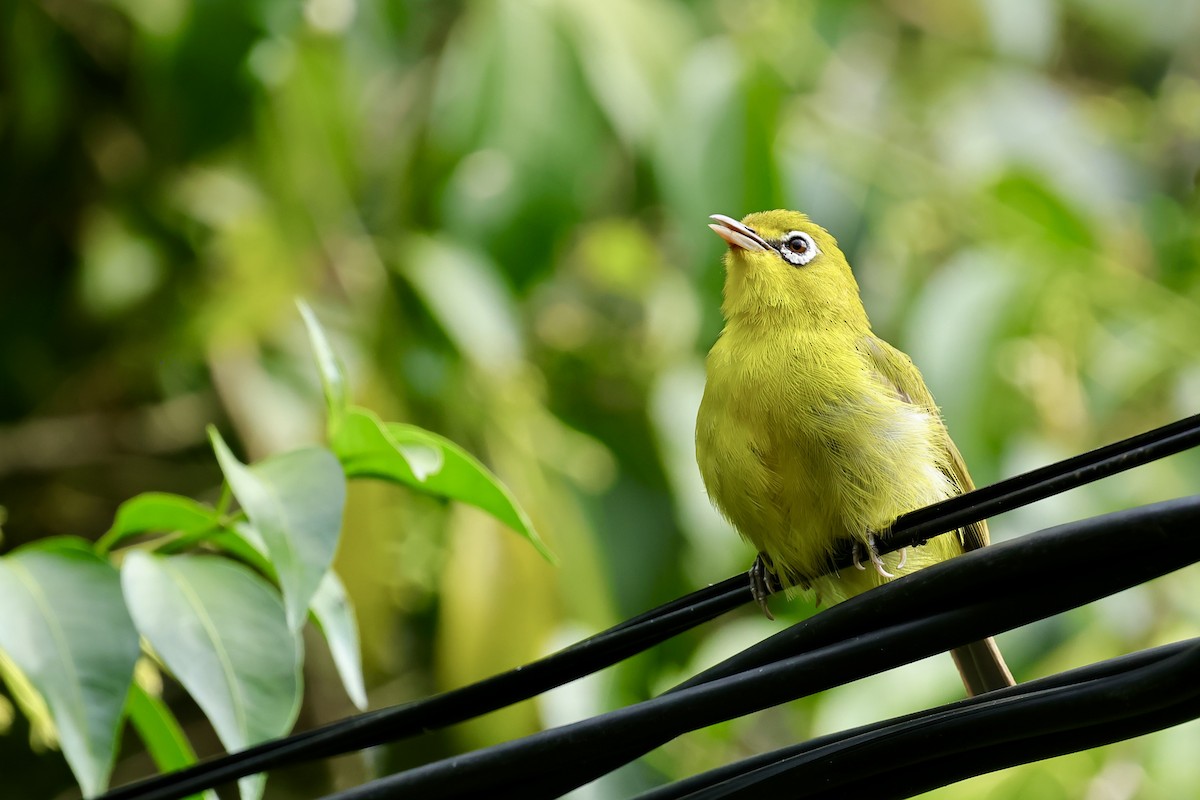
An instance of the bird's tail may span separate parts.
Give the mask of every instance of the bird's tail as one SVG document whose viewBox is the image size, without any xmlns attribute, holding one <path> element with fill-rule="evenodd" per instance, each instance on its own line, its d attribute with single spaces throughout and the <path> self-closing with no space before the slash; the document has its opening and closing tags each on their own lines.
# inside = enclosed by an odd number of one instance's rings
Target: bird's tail
<svg viewBox="0 0 1200 800">
<path fill-rule="evenodd" d="M 988 638 L 953 649 L 951 653 L 969 696 L 974 696 L 986 692 L 1014 685 L 1014 680 L 994 638 Z"/>
</svg>

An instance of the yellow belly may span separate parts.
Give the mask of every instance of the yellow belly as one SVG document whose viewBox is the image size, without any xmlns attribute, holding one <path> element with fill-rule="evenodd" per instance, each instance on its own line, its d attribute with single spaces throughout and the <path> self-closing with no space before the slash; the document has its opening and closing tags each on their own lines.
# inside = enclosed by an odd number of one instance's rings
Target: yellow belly
<svg viewBox="0 0 1200 800">
<path fill-rule="evenodd" d="M 716 347 L 709 363 L 709 377 L 697 422 L 697 458 L 710 498 L 744 538 L 771 559 L 784 585 L 793 586 L 822 571 L 838 542 L 847 538 L 865 542 L 871 533 L 886 529 L 898 515 L 957 493 L 944 471 L 946 454 L 939 451 L 940 419 L 880 389 L 869 372 L 859 369 L 822 377 L 809 365 L 802 378 L 781 373 L 776 363 L 755 380 L 754 366 L 730 361 Z M 814 583 L 823 599 L 838 601 L 877 585 L 885 579 L 869 567 L 862 571 L 848 569 Z M 884 557 L 889 573 L 909 572 L 956 555 L 961 550 L 954 536 L 943 536 L 908 552 L 904 570 L 898 570 L 899 554 Z"/>
</svg>

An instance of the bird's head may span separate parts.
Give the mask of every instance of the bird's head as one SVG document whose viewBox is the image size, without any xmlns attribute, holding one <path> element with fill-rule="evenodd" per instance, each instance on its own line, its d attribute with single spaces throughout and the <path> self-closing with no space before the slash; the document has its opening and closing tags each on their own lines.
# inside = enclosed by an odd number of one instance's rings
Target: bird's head
<svg viewBox="0 0 1200 800">
<path fill-rule="evenodd" d="M 758 318 L 787 317 L 796 322 L 819 324 L 843 322 L 860 329 L 867 325 L 857 286 L 846 259 L 833 236 L 802 213 L 788 210 L 774 210 L 750 214 L 739 221 L 723 215 L 712 215 L 709 227 L 729 244 L 725 259 L 726 273 L 724 310 L 726 318 L 743 317 Z"/>
</svg>

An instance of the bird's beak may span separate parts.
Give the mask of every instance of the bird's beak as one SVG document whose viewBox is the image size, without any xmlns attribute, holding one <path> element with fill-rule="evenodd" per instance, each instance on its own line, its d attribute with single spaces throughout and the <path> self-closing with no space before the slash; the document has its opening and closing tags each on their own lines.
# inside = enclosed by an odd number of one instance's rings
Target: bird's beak
<svg viewBox="0 0 1200 800">
<path fill-rule="evenodd" d="M 729 244 L 731 248 L 747 250 L 752 252 L 765 251 L 772 249 L 755 231 L 733 218 L 719 214 L 709 216 L 717 224 L 708 224 L 712 230 Z"/>
</svg>

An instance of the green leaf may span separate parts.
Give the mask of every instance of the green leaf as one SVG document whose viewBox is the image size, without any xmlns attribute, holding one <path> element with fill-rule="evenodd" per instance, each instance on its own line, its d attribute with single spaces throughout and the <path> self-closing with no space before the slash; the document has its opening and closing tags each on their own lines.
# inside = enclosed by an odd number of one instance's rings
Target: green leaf
<svg viewBox="0 0 1200 800">
<path fill-rule="evenodd" d="M 345 478 L 338 460 L 325 448 L 312 447 L 280 454 L 248 467 L 237 460 L 214 429 L 209 430 L 218 461 L 236 498 L 262 540 L 282 588 L 289 624 L 296 630 L 304 624 L 310 602 L 332 561 L 339 537 L 345 498 Z"/>
<path fill-rule="evenodd" d="M 335 666 L 351 700 L 359 709 L 366 709 L 367 701 L 362 672 L 360 643 L 354 611 L 341 581 L 333 570 L 328 570 L 311 600 L 310 609 L 314 622 L 326 640 L 334 660 Z M 274 566 L 265 558 L 266 547 L 261 535 L 249 522 L 238 522 L 232 530 L 224 529 L 206 538 L 243 562 L 270 576 L 275 576 Z"/>
<path fill-rule="evenodd" d="M 485 373 L 496 375 L 509 375 L 520 369 L 524 356 L 516 303 L 510 289 L 500 277 L 500 270 L 479 252 L 463 246 L 450 239 L 413 236 L 404 241 L 406 275 L 429 311 L 463 355 Z"/>
<path fill-rule="evenodd" d="M 328 425 L 331 430 L 339 423 L 342 415 L 348 405 L 348 392 L 344 369 L 331 346 L 316 316 L 306 302 L 297 299 L 297 305 L 305 323 L 320 375 L 329 416 Z"/>
<path fill-rule="evenodd" d="M 118 727 L 139 651 L 138 636 L 123 601 L 117 572 L 109 563 L 69 541 L 60 539 L 35 547 L 25 547 L 0 560 L 0 609 L 4 609 L 0 629 L 0 646 L 46 702 L 56 726 L 63 753 L 86 797 L 100 793 L 106 787 L 114 758 Z"/>
<path fill-rule="evenodd" d="M 275 567 L 267 558 L 266 546 L 261 535 L 248 521 L 238 521 L 229 529 L 223 529 L 205 539 L 225 552 L 257 570 L 271 579 L 277 581 Z"/>
<path fill-rule="evenodd" d="M 1027 170 L 1015 170 L 999 181 L 993 189 L 994 196 L 1003 203 L 1015 209 L 1039 226 L 1047 240 L 1093 249 L 1097 246 L 1095 237 L 1086 221 L 1048 185 L 1045 179 Z"/>
<path fill-rule="evenodd" d="M 162 557 L 135 550 L 125 558 L 120 577 L 128 605 L 138 630 L 207 716 L 227 750 L 232 751 L 285 734 L 295 721 L 300 706 L 302 653 L 300 637 L 288 624 L 281 598 L 271 585 L 247 567 L 223 557 L 190 555 Z M 240 783 L 243 798 L 257 796 L 261 790 L 260 780 L 244 779 Z"/>
<path fill-rule="evenodd" d="M 335 432 L 332 445 L 348 477 L 372 477 L 404 484 L 424 493 L 468 503 L 488 513 L 528 539 L 548 561 L 555 564 L 555 558 L 535 531 L 528 517 L 505 486 L 485 466 L 459 446 L 443 437 L 415 426 L 399 423 L 384 423 L 370 410 L 352 406 Z"/>
<path fill-rule="evenodd" d="M 172 772 L 197 763 L 196 755 L 177 720 L 163 701 L 143 688 L 135 681 L 130 692 L 126 708 L 131 722 L 160 772 Z M 216 792 L 209 790 L 202 793 L 189 796 L 186 800 L 218 800 Z"/>
<path fill-rule="evenodd" d="M 215 510 L 186 497 L 168 493 L 148 492 L 136 496 L 126 501 L 119 507 L 112 526 L 97 543 L 97 549 L 101 554 L 106 553 L 124 539 L 143 533 L 159 531 L 181 532 L 187 534 L 199 533 L 216 525 L 217 515 Z"/>
<path fill-rule="evenodd" d="M 325 638 L 346 691 L 352 702 L 362 711 L 368 706 L 363 678 L 358 630 L 353 608 L 346 593 L 344 586 L 336 574 L 331 570 L 326 574 L 313 598 L 311 609 L 315 622 Z"/>
</svg>

